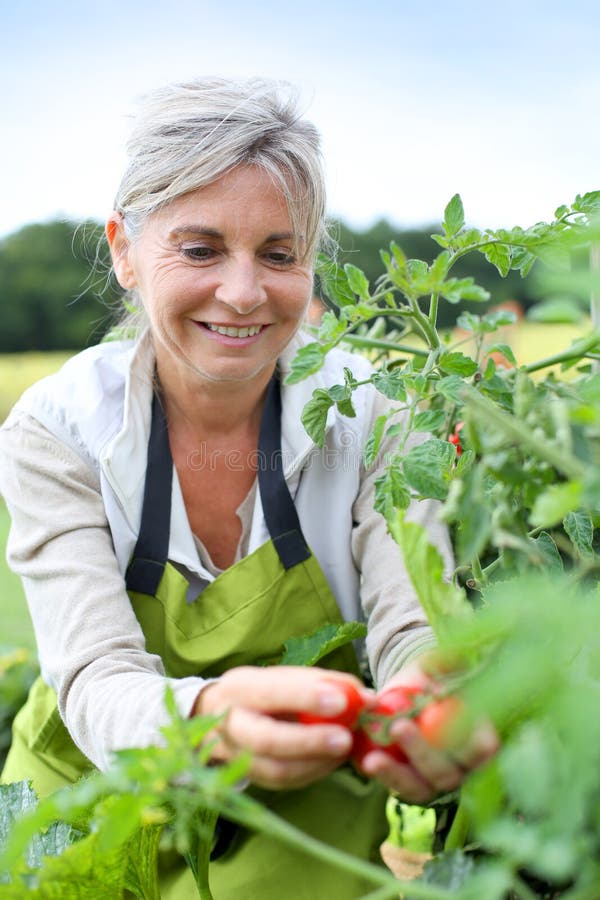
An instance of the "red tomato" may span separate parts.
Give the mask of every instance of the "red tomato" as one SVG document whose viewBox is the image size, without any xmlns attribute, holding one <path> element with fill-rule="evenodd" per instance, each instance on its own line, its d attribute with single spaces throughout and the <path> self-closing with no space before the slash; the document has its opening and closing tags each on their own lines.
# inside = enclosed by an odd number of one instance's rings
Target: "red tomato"
<svg viewBox="0 0 600 900">
<path fill-rule="evenodd" d="M 457 737 L 455 731 L 456 720 L 460 715 L 463 709 L 463 703 L 455 696 L 448 696 L 437 700 L 433 701 L 426 706 L 416 719 L 421 733 L 428 743 L 439 749 L 446 749 L 450 744 L 455 742 Z"/>
<path fill-rule="evenodd" d="M 343 690 L 346 697 L 346 708 L 339 713 L 331 716 L 323 716 L 309 712 L 301 711 L 297 716 L 297 720 L 303 724 L 334 724 L 343 726 L 353 731 L 357 723 L 360 715 L 365 706 L 365 702 L 360 692 L 353 684 L 344 682 L 335 681 L 331 681 L 330 684 L 334 684 L 336 688 Z"/>
<path fill-rule="evenodd" d="M 463 450 L 460 438 L 460 432 L 465 424 L 460 420 L 456 425 L 453 433 L 448 436 L 448 441 L 455 446 L 457 456 L 460 456 L 462 454 Z"/>
<path fill-rule="evenodd" d="M 396 686 L 386 690 L 377 696 L 375 703 L 366 710 L 362 717 L 363 721 L 360 728 L 355 732 L 351 756 L 352 760 L 360 767 L 365 756 L 373 750 L 381 750 L 398 762 L 406 764 L 409 760 L 403 749 L 397 744 L 390 740 L 388 734 L 389 726 L 398 715 L 410 712 L 414 705 L 414 697 L 421 693 L 421 688 L 406 686 Z"/>
<path fill-rule="evenodd" d="M 407 763 L 409 760 L 403 749 L 396 743 L 384 744 L 379 743 L 372 739 L 363 729 L 359 729 L 354 734 L 352 749 L 350 756 L 354 763 L 360 768 L 365 757 L 369 753 L 375 750 L 382 751 L 395 760 L 400 763 Z"/>
</svg>

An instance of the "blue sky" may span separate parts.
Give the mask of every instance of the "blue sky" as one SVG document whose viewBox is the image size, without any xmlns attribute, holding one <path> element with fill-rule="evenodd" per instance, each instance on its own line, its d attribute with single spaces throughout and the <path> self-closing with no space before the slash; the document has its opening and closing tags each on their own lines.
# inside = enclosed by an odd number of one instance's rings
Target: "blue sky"
<svg viewBox="0 0 600 900">
<path fill-rule="evenodd" d="M 29 222 L 58 216 L 103 218 L 109 212 L 122 165 L 127 123 L 138 95 L 164 83 L 203 74 L 276 76 L 299 85 L 308 114 L 322 131 L 332 212 L 356 227 L 366 227 L 382 215 L 401 226 L 428 224 L 440 218 L 445 202 L 456 192 L 461 192 L 469 221 L 480 226 L 523 225 L 551 216 L 554 208 L 580 192 L 600 188 L 600 4 L 583 0 L 524 0 L 499 3 L 373 0 L 369 3 L 306 0 L 300 4 L 214 0 L 107 0 L 103 2 L 20 0 L 0 7 L 0 75 L 2 79 L 0 165 L 4 176 L 0 214 L 0 237 Z"/>
</svg>

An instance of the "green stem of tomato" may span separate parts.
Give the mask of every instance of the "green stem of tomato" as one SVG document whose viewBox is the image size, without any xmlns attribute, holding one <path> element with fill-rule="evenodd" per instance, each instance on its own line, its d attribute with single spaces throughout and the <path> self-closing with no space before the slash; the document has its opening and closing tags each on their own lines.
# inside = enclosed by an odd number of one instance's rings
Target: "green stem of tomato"
<svg viewBox="0 0 600 900">
<path fill-rule="evenodd" d="M 246 795 L 240 794 L 228 806 L 226 812 L 227 816 L 249 828 L 269 835 L 291 847 L 380 886 L 386 892 L 376 895 L 382 898 L 396 896 L 401 893 L 409 893 L 414 900 L 451 900 L 452 893 L 434 886 L 396 879 L 389 871 L 317 840 L 289 823 Z"/>
</svg>

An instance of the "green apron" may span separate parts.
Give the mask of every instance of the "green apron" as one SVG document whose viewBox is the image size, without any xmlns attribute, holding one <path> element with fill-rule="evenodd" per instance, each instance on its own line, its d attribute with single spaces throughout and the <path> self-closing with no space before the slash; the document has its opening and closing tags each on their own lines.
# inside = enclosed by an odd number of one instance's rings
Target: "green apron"
<svg viewBox="0 0 600 900">
<path fill-rule="evenodd" d="M 283 475 L 280 436 L 281 404 L 278 379 L 274 378 L 269 387 L 259 437 L 259 489 L 265 520 L 272 539 L 216 578 L 192 603 L 188 598 L 188 582 L 167 560 L 173 466 L 164 415 L 159 401 L 154 397 L 147 470 L 140 533 L 126 577 L 128 593 L 146 638 L 147 651 L 161 655 L 168 677 L 217 676 L 234 666 L 279 660 L 286 639 L 304 635 L 328 623 L 341 623 L 340 611 L 319 565 L 304 541 L 297 513 Z M 372 889 L 372 884 L 282 845 L 272 838 L 242 830 L 228 831 L 224 852 L 210 863 L 210 885 L 216 900 L 315 900 L 353 900 Z M 299 790 L 273 791 L 248 789 L 271 809 L 311 835 L 365 859 L 380 862 L 378 847 L 388 832 L 385 815 L 386 790 L 376 782 L 366 781 L 345 765 L 327 777 Z M 2 776 L 4 783 L 29 778 L 41 796 L 72 782 L 94 768 L 73 743 L 58 713 L 55 692 L 39 678 L 13 724 L 13 741 Z M 196 894 L 191 872 L 182 864 L 162 873 L 161 892 L 162 900 L 188 900 Z M 320 665 L 358 674 L 356 655 L 350 644 L 331 653 Z"/>
</svg>

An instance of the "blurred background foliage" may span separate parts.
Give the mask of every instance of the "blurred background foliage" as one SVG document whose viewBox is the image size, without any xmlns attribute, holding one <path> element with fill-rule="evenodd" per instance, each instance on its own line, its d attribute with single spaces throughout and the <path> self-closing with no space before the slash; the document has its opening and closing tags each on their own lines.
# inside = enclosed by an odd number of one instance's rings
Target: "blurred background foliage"
<svg viewBox="0 0 600 900">
<path fill-rule="evenodd" d="M 36 351 L 75 351 L 98 342 L 114 322 L 121 308 L 117 287 L 109 274 L 108 254 L 101 225 L 94 221 L 74 222 L 58 220 L 28 225 L 0 240 L 0 301 L 2 305 L 2 327 L 0 331 L 0 353 L 18 353 Z M 362 269 L 372 282 L 380 276 L 383 268 L 379 252 L 394 240 L 403 248 L 407 256 L 431 262 L 440 249 L 430 238 L 431 233 L 441 229 L 436 225 L 420 230 L 402 230 L 383 219 L 363 231 L 353 230 L 342 222 L 333 223 L 332 231 L 339 245 L 339 264 L 350 262 Z M 511 299 L 533 314 L 531 307 L 542 299 L 548 306 L 548 313 L 540 313 L 547 322 L 554 312 L 561 321 L 576 321 L 583 312 L 570 296 L 545 296 L 534 276 L 523 280 L 518 273 L 512 272 L 505 279 L 477 253 L 473 253 L 456 265 L 455 276 L 470 275 L 491 293 L 490 306 Z M 442 306 L 440 327 L 453 325 L 460 309 Z M 459 308 L 482 312 L 482 305 L 465 302 Z M 444 312 L 449 320 L 443 321 Z"/>
</svg>

